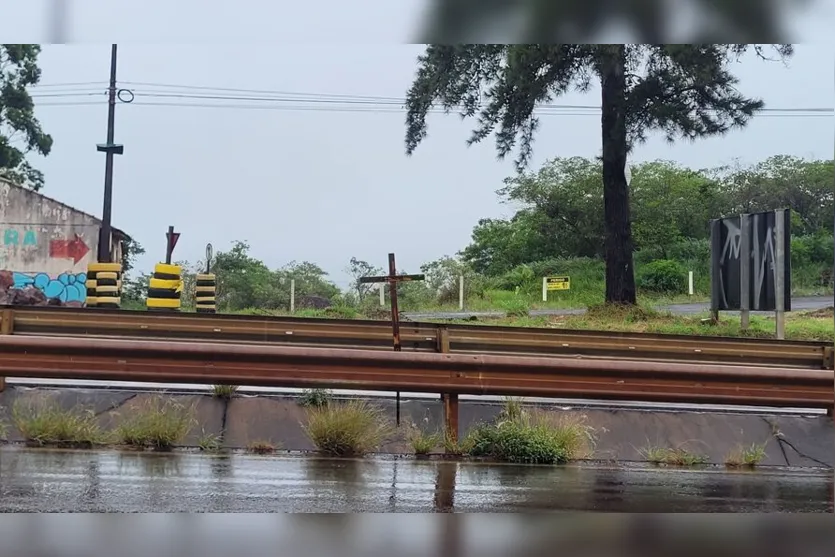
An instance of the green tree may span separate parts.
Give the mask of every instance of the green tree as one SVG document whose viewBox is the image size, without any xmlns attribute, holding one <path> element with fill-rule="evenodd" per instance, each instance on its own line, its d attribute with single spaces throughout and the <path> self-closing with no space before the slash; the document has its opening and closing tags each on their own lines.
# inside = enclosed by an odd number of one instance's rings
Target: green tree
<svg viewBox="0 0 835 557">
<path fill-rule="evenodd" d="M 376 267 L 365 261 L 352 257 L 349 262 L 348 266 L 344 269 L 351 277 L 351 286 L 352 292 L 356 294 L 357 302 L 362 304 L 370 292 L 379 288 L 379 284 L 364 283 L 360 282 L 360 278 L 371 276 L 379 276 L 383 274 L 382 268 Z"/>
<path fill-rule="evenodd" d="M 410 155 L 427 135 L 426 115 L 437 102 L 448 112 L 457 108 L 463 117 L 478 117 L 479 123 L 468 142 L 477 143 L 495 131 L 498 155 L 503 158 L 519 144 L 517 167 L 522 172 L 531 157 L 533 139 L 539 123 L 534 109 L 573 89 L 588 91 L 596 78 L 601 86 L 601 113 L 604 239 L 607 303 L 636 303 L 631 219 L 625 169 L 630 148 L 658 129 L 671 141 L 677 138 L 692 139 L 725 133 L 733 127 L 744 126 L 765 103 L 742 95 L 736 88 L 737 80 L 728 68 L 753 46 L 744 44 L 475 44 L 449 45 L 433 44 L 419 57 L 417 75 L 407 95 L 406 150 Z M 794 52 L 791 45 L 774 45 L 778 55 L 785 60 Z M 765 59 L 765 46 L 753 45 L 755 53 Z"/>
<path fill-rule="evenodd" d="M 0 176 L 37 191 L 43 187 L 44 179 L 42 172 L 32 167 L 27 157 L 31 152 L 46 156 L 50 153 L 53 141 L 51 136 L 44 132 L 34 112 L 34 102 L 26 87 L 38 84 L 41 74 L 37 61 L 41 46 L 33 44 L 0 44 Z"/>
<path fill-rule="evenodd" d="M 289 304 L 289 280 L 295 280 L 295 296 L 299 298 L 305 296 L 318 296 L 331 299 L 340 294 L 339 288 L 327 279 L 328 273 L 316 264 L 307 261 L 299 262 L 292 261 L 277 272 L 280 278 L 280 283 L 286 292 L 287 303 Z"/>
<path fill-rule="evenodd" d="M 234 241 L 231 249 L 227 252 L 219 252 L 215 254 L 212 269 L 216 276 L 217 286 L 217 305 L 226 309 L 235 310 L 248 308 L 277 309 L 283 306 L 279 293 L 280 285 L 280 278 L 267 267 L 263 262 L 250 256 L 249 251 L 250 247 L 248 243 L 243 241 Z"/>
</svg>

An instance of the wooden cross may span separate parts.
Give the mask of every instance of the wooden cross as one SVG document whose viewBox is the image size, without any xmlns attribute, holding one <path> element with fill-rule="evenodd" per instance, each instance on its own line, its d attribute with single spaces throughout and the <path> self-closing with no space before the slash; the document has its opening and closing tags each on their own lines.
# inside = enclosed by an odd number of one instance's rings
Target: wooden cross
<svg viewBox="0 0 835 557">
<path fill-rule="evenodd" d="M 359 280 L 360 283 L 388 283 L 390 287 L 391 317 L 393 340 L 393 347 L 394 351 L 401 351 L 400 330 L 400 326 L 397 293 L 397 286 L 399 282 L 421 281 L 425 279 L 425 275 L 421 274 L 407 275 L 398 275 L 396 271 L 395 257 L 394 253 L 388 253 L 389 270 L 389 274 L 384 276 L 362 277 Z M 396 392 L 396 425 L 400 426 L 400 392 Z"/>
</svg>

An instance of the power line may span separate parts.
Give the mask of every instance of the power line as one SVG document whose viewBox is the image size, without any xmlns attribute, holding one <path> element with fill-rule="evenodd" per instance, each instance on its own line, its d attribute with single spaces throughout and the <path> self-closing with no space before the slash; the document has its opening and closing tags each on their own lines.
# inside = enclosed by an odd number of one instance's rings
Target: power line
<svg viewBox="0 0 835 557">
<path fill-rule="evenodd" d="M 142 106 L 156 106 L 194 108 L 276 110 L 344 112 L 400 113 L 405 110 L 406 98 L 378 96 L 298 92 L 216 87 L 125 81 L 120 84 L 137 88 L 127 90 L 137 98 L 132 104 Z M 105 90 L 89 90 L 89 85 L 97 85 L 103 82 L 81 82 L 46 84 L 36 86 L 49 88 L 47 92 L 32 92 L 31 97 L 45 99 L 104 96 Z M 766 108 L 760 110 L 759 117 L 807 117 L 832 116 L 835 112 L 832 108 L 816 107 Z M 600 106 L 547 103 L 538 105 L 535 110 L 536 114 L 559 115 L 599 115 Z M 103 103 L 99 101 L 41 102 L 38 106 L 80 106 Z M 430 109 L 430 113 L 447 113 L 445 108 L 437 106 Z M 86 90 L 66 90 L 71 87 L 86 87 Z M 162 88 L 163 91 L 142 89 L 142 87 Z M 203 101 L 234 101 L 223 103 L 208 103 Z M 158 101 L 152 99 L 173 99 L 169 101 Z M 460 107 L 451 107 L 451 112 Z M 238 94 L 221 94 L 221 92 Z"/>
</svg>

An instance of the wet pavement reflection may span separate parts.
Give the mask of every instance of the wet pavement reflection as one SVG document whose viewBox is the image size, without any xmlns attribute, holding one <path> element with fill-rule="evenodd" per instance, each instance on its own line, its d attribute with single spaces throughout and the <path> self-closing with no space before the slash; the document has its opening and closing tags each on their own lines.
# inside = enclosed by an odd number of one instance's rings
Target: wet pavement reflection
<svg viewBox="0 0 835 557">
<path fill-rule="evenodd" d="M 1 448 L 0 453 L 0 512 L 495 512 L 573 511 L 644 512 L 832 512 L 832 472 L 786 471 L 729 472 L 722 470 L 659 470 L 651 468 L 596 466 L 538 467 L 402 460 L 345 460 L 245 455 L 155 454 L 124 452 L 84 452 Z"/>
</svg>

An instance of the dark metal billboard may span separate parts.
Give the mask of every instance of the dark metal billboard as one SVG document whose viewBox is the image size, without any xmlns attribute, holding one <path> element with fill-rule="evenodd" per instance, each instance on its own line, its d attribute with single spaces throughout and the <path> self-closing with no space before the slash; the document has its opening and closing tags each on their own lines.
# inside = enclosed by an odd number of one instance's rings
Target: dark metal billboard
<svg viewBox="0 0 835 557">
<path fill-rule="evenodd" d="M 777 311 L 776 292 L 778 288 L 777 282 L 781 278 L 785 311 L 791 311 L 791 258 L 790 209 L 782 209 L 773 211 L 735 216 L 711 221 L 711 294 L 712 310 L 719 311 L 747 310 L 754 311 Z M 777 247 L 779 230 L 778 219 L 783 219 L 782 235 L 783 253 L 779 255 Z M 778 257 L 783 259 L 782 276 L 775 273 Z M 740 264 L 743 260 L 747 261 L 747 269 Z M 748 299 L 746 305 L 743 299 L 745 292 Z"/>
</svg>

